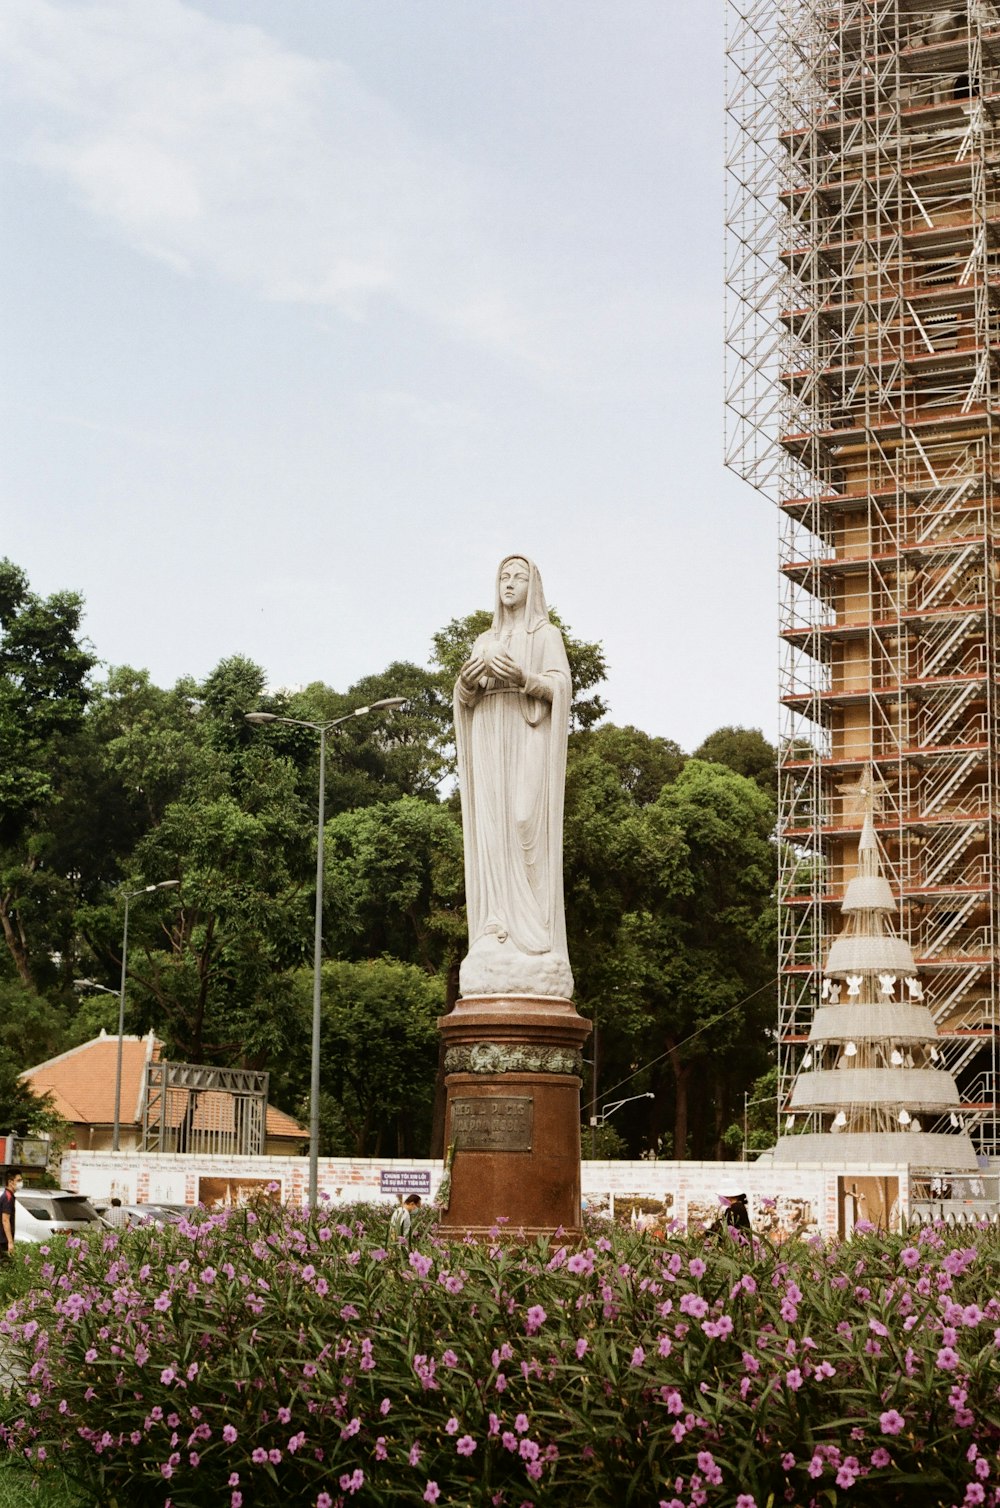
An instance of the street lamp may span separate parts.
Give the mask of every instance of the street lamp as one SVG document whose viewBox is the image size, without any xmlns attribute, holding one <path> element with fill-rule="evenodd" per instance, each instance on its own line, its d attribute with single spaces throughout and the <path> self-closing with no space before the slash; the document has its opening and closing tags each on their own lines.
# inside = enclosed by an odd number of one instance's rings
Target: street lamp
<svg viewBox="0 0 1000 1508">
<path fill-rule="evenodd" d="M 603 1106 L 599 1114 L 590 1116 L 590 1127 L 595 1127 L 605 1124 L 608 1118 L 626 1104 L 644 1098 L 655 1098 L 654 1092 L 647 1091 Z"/>
<path fill-rule="evenodd" d="M 313 1000 L 311 1059 L 309 1151 L 309 1205 L 314 1209 L 318 1201 L 318 1175 L 321 1009 L 322 919 L 324 864 L 325 791 L 326 735 L 348 720 L 378 711 L 394 709 L 405 705 L 406 697 L 391 697 L 382 699 L 325 723 L 316 723 L 265 712 L 251 712 L 244 715 L 245 721 L 254 724 L 280 724 L 306 728 L 320 734 L 316 885 L 314 923 Z"/>
<path fill-rule="evenodd" d="M 128 919 L 130 902 L 140 896 L 161 890 L 180 887 L 180 880 L 168 880 L 145 886 L 125 896 L 123 933 L 121 955 L 121 971 L 119 995 L 118 1040 L 117 1053 L 113 1137 L 112 1150 L 116 1153 L 119 1149 L 120 1133 L 120 1110 L 125 999 L 127 968 Z"/>
</svg>

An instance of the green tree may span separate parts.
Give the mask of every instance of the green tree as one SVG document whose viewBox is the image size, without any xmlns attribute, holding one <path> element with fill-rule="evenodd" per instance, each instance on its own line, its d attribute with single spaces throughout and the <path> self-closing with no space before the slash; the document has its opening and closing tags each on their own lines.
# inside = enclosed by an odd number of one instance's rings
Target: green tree
<svg viewBox="0 0 1000 1508">
<path fill-rule="evenodd" d="M 684 1150 L 693 1131 L 698 1155 L 722 1155 L 722 1137 L 735 1098 L 749 1077 L 766 1069 L 771 1052 L 775 1002 L 773 971 L 775 850 L 770 838 L 774 811 L 769 797 L 752 782 L 724 767 L 690 760 L 674 784 L 665 788 L 657 803 L 682 833 L 688 854 L 686 884 L 665 935 L 657 918 L 643 919 L 646 932 L 663 939 L 645 953 L 648 986 L 655 1026 L 653 1040 L 664 1049 L 674 1081 L 674 1147 Z M 692 1100 L 692 1087 L 697 1080 L 700 1093 Z"/>
<path fill-rule="evenodd" d="M 332 952 L 357 960 L 386 954 L 418 965 L 428 973 L 442 973 L 449 982 L 449 1005 L 457 991 L 457 969 L 466 941 L 462 839 L 459 823 L 451 811 L 408 796 L 397 800 L 342 813 L 327 824 L 325 914 L 325 933 Z"/>
<path fill-rule="evenodd" d="M 58 1131 L 65 1125 L 55 1110 L 50 1097 L 36 1095 L 20 1078 L 21 1074 L 58 1053 L 64 1046 L 65 1023 L 61 1011 L 18 979 L 0 978 L 0 1135 L 13 1131 L 19 1135 Z"/>
<path fill-rule="evenodd" d="M 753 783 L 721 766 L 689 760 L 677 774 L 674 755 L 631 729 L 578 740 L 570 758 L 567 783 L 566 884 L 570 947 L 581 1008 L 594 1016 L 600 1092 L 597 1100 L 653 1089 L 656 1099 L 627 1107 L 620 1122 L 629 1138 L 656 1147 L 667 1130 L 679 1155 L 718 1156 L 735 1097 L 767 1063 L 775 998 L 770 987 L 774 856 L 769 837 L 774 817 L 769 800 Z M 759 989 L 745 1010 L 732 1007 Z"/>
<path fill-rule="evenodd" d="M 360 707 L 390 697 L 406 697 L 404 707 L 346 721 L 330 738 L 326 771 L 326 810 L 330 814 L 409 796 L 436 803 L 438 788 L 450 769 L 451 709 L 436 674 L 407 662 L 395 662 L 384 671 L 358 680 L 345 694 L 317 682 L 288 698 L 259 698 L 260 709 L 319 724 L 344 716 Z M 252 730 L 256 738 L 266 738 L 274 748 L 293 760 L 301 775 L 300 792 L 310 804 L 315 804 L 318 774 L 318 736 L 311 731 L 278 724 Z"/>
<path fill-rule="evenodd" d="M 262 694 L 263 671 L 238 656 L 222 662 L 200 688 L 183 682 L 171 696 L 153 695 L 142 681 L 127 688 L 133 714 L 107 746 L 107 764 L 125 790 L 141 793 L 145 825 L 123 863 L 119 883 L 78 913 L 79 929 L 95 963 L 85 971 L 109 984 L 120 968 L 121 894 L 166 879 L 180 880 L 180 889 L 137 900 L 130 910 L 129 967 L 130 1013 L 139 1030 L 153 1025 L 173 1056 L 189 1061 L 239 1062 L 258 1068 L 287 1048 L 292 1022 L 289 971 L 308 957 L 312 915 L 311 874 L 314 821 L 298 791 L 299 770 L 244 722 L 243 709 Z"/>
<path fill-rule="evenodd" d="M 753 781 L 776 802 L 777 796 L 777 749 L 767 740 L 759 729 L 728 725 L 709 734 L 692 756 L 706 762 L 722 764 Z"/>
<path fill-rule="evenodd" d="M 355 962 L 335 961 L 323 964 L 321 1072 L 325 1095 L 326 1146 L 332 1151 L 360 1155 L 425 1156 L 429 1138 L 438 1045 L 437 1020 L 443 1010 L 443 983 L 416 966 L 384 957 Z M 303 1053 L 287 1065 L 281 1092 L 298 1100 L 301 1115 L 307 1115 L 308 1055 Z M 307 1041 L 312 1010 L 312 971 L 303 969 L 295 975 L 295 1008 L 300 1040 Z"/>
<path fill-rule="evenodd" d="M 88 677 L 95 660 L 80 638 L 82 600 L 77 594 L 62 591 L 43 599 L 30 590 L 25 573 L 8 559 L 0 560 L 0 923 L 6 948 L 22 983 L 34 987 L 52 972 L 50 960 L 71 904 L 71 886 L 51 863 L 51 850 L 68 755 L 80 728 L 89 697 Z"/>
</svg>

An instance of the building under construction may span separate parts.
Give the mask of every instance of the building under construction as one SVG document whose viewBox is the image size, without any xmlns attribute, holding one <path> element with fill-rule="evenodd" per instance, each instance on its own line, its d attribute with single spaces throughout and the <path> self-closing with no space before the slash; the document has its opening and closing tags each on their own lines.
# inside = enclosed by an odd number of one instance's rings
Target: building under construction
<svg viewBox="0 0 1000 1508">
<path fill-rule="evenodd" d="M 781 754 L 780 1053 L 783 1105 L 801 1066 L 847 884 L 857 874 L 865 779 L 875 779 L 874 827 L 883 863 L 936 1027 L 938 1049 L 961 1094 L 961 1120 L 979 1153 L 1000 1155 L 997 1088 L 1000 735 L 998 632 L 1000 423 L 997 362 L 1000 327 L 1000 8 L 985 0 L 940 5 L 903 0 L 731 0 L 728 17 L 727 252 L 727 464 L 777 501 L 780 513 Z"/>
</svg>

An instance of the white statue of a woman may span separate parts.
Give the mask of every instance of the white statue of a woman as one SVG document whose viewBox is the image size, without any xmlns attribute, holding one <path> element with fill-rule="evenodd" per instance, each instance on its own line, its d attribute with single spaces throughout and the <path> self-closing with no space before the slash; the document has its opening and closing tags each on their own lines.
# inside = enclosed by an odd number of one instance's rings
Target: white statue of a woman
<svg viewBox="0 0 1000 1508">
<path fill-rule="evenodd" d="M 571 687 L 569 668 L 561 632 L 550 622 L 538 569 L 523 556 L 508 556 L 499 565 L 493 623 L 476 641 L 456 683 L 454 705 L 465 846 L 466 891 L 470 948 L 460 972 L 462 997 L 511 994 L 571 997 L 573 982 L 567 955 L 562 877 L 562 832 L 566 755 Z"/>
</svg>

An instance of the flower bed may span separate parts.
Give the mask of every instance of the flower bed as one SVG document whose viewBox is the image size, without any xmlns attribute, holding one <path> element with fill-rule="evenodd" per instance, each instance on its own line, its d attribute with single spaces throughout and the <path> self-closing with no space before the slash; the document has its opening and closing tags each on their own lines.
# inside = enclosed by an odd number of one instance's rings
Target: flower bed
<svg viewBox="0 0 1000 1508">
<path fill-rule="evenodd" d="M 178 1226 L 75 1239 L 45 1255 L 37 1287 L 11 1304 L 0 1324 L 0 1342 L 26 1373 L 2 1404 L 5 1442 L 34 1473 L 65 1468 L 101 1503 L 195 1505 L 358 1504 L 619 1505 L 760 1508 L 773 1504 L 970 1505 L 999 1503 L 1000 1300 L 997 1296 L 998 1232 L 928 1229 L 907 1238 L 860 1234 L 846 1244 L 746 1245 L 679 1236 L 662 1241 L 611 1229 L 581 1247 L 446 1244 L 416 1225 L 412 1249 L 389 1242 L 385 1209 L 307 1214 L 263 1204 Z"/>
</svg>

